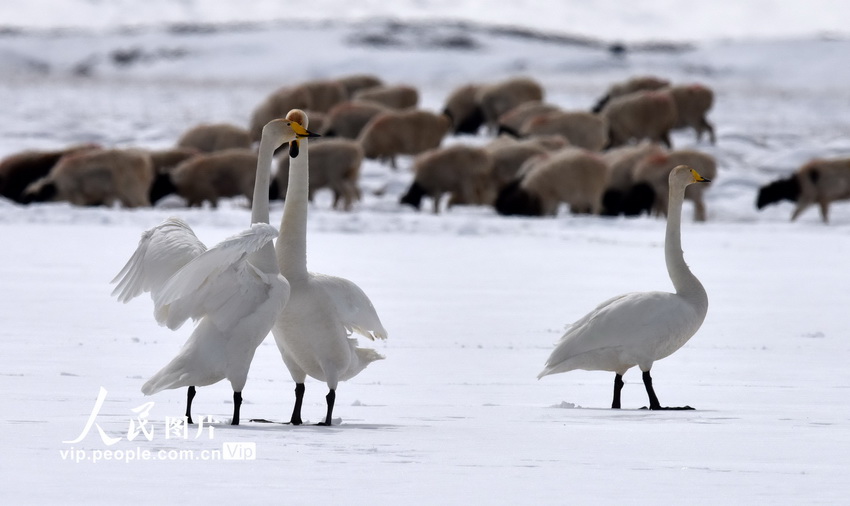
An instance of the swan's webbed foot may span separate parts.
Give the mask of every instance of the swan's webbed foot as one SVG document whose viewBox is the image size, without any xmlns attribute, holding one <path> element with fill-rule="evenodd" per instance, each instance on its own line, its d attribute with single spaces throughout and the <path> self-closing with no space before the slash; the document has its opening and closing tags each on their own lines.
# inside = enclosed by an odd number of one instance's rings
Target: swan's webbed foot
<svg viewBox="0 0 850 506">
<path fill-rule="evenodd" d="M 646 410 L 695 410 L 695 408 L 688 406 L 673 407 L 663 406 L 645 406 L 639 409 Z"/>
<path fill-rule="evenodd" d="M 648 407 L 645 406 L 640 409 L 657 410 L 693 410 L 695 409 L 689 406 L 675 407 L 669 407 L 661 406 L 653 387 L 652 379 L 648 370 L 643 372 L 642 376 L 645 387 L 649 398 L 650 404 Z"/>
<path fill-rule="evenodd" d="M 327 403 L 327 413 L 325 421 L 317 424 L 317 425 L 322 426 L 332 426 L 332 415 L 335 399 L 335 389 L 330 389 L 326 397 Z"/>
</svg>

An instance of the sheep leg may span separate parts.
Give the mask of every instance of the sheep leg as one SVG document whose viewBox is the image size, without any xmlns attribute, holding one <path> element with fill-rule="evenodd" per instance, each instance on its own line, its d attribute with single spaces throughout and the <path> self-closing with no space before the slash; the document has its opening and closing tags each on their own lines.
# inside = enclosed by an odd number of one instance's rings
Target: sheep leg
<svg viewBox="0 0 850 506">
<path fill-rule="evenodd" d="M 189 386 L 187 393 L 187 401 L 186 416 L 188 424 L 193 424 L 191 413 L 191 408 L 192 402 L 196 394 L 196 390 L 195 386 Z"/>
<path fill-rule="evenodd" d="M 613 396 L 612 409 L 620 409 L 621 405 L 621 391 L 624 385 L 624 382 L 621 374 L 616 374 L 614 382 L 614 392 Z"/>
<path fill-rule="evenodd" d="M 289 423 L 293 425 L 301 425 L 303 422 L 301 416 L 301 410 L 303 402 L 303 398 L 305 390 L 305 383 L 297 383 L 295 390 L 296 398 L 290 422 Z"/>
<path fill-rule="evenodd" d="M 829 202 L 825 200 L 820 200 L 819 203 L 821 214 L 822 219 L 824 223 L 828 223 L 828 216 Z"/>
<path fill-rule="evenodd" d="M 712 125 L 704 118 L 700 118 L 700 123 L 702 128 L 708 131 L 709 137 L 711 144 L 716 144 L 716 139 L 714 129 Z M 701 138 L 701 133 L 700 136 Z"/>
<path fill-rule="evenodd" d="M 652 380 L 649 369 L 642 374 L 643 380 L 650 402 L 648 409 L 650 410 L 692 410 L 695 409 L 689 406 L 675 407 L 662 407 L 660 404 L 652 384 Z M 644 407 L 640 409 L 647 409 L 647 407 Z"/>
<path fill-rule="evenodd" d="M 808 198 L 801 197 L 797 204 L 797 205 L 791 217 L 791 221 L 795 221 L 812 203 Z"/>
<path fill-rule="evenodd" d="M 331 426 L 332 422 L 332 416 L 335 400 L 335 389 L 329 389 L 329 392 L 326 397 L 327 405 L 327 412 L 325 420 L 326 421 L 316 424 L 322 426 Z"/>
<path fill-rule="evenodd" d="M 234 408 L 232 420 L 230 425 L 239 425 L 240 414 L 240 410 L 242 402 L 242 397 L 241 392 L 234 392 L 233 395 Z"/>
</svg>

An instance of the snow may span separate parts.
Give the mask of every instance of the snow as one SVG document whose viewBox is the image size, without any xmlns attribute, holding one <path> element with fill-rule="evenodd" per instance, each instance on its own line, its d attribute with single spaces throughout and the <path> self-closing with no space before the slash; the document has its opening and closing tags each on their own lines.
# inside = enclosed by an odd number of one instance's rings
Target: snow
<svg viewBox="0 0 850 506">
<path fill-rule="evenodd" d="M 242 199 L 228 200 L 218 210 L 170 207 L 136 210 L 74 207 L 60 203 L 22 207 L 1 200 L 0 380 L 6 393 L 0 424 L 4 501 L 10 504 L 210 503 L 230 500 L 375 504 L 500 504 L 541 503 L 846 504 L 850 428 L 846 257 L 850 247 L 850 204 L 834 203 L 826 226 L 813 208 L 792 224 L 790 203 L 756 211 L 753 204 L 758 186 L 792 171 L 811 157 L 850 155 L 849 74 L 845 3 L 823 1 L 767 7 L 765 2 L 706 3 L 655 0 L 624 14 L 615 2 L 561 2 L 549 16 L 520 1 L 490 9 L 477 2 L 399 2 L 392 13 L 376 2 L 317 0 L 299 12 L 301 24 L 251 22 L 288 17 L 278 2 L 256 2 L 233 11 L 229 2 L 153 1 L 135 10 L 127 2 L 55 1 L 0 6 L 4 25 L 27 28 L 0 35 L 0 157 L 27 148 L 50 148 L 87 140 L 118 146 L 167 147 L 187 127 L 204 120 L 246 123 L 252 107 L 277 86 L 306 79 L 366 71 L 420 87 L 425 108 L 439 109 L 446 94 L 458 84 L 524 73 L 542 80 L 551 100 L 568 108 L 588 108 L 611 82 L 639 73 L 655 73 L 679 82 L 702 81 L 716 89 L 717 146 L 696 142 L 691 132 L 676 132 L 673 144 L 705 150 L 719 158 L 720 172 L 708 195 L 709 222 L 694 224 L 686 203 L 682 245 L 688 263 L 707 288 L 711 305 L 705 324 L 687 345 L 652 369 L 662 404 L 695 406 L 692 412 L 649 412 L 638 372 L 627 373 L 622 410 L 610 411 L 613 374 L 578 371 L 535 379 L 563 328 L 609 296 L 633 290 L 670 290 L 663 257 L 664 221 L 656 218 L 608 219 L 562 215 L 548 219 L 507 219 L 486 208 L 456 208 L 436 216 L 400 208 L 396 201 L 411 179 L 409 158 L 395 172 L 373 161 L 364 165 L 365 198 L 352 213 L 331 212 L 329 195 L 319 194 L 309 213 L 309 268 L 353 280 L 369 294 L 390 334 L 387 343 L 367 343 L 388 357 L 339 387 L 333 428 L 247 422 L 251 417 L 287 421 L 295 389 L 271 338 L 259 347 L 244 394 L 243 426 L 229 427 L 232 391 L 226 382 L 198 390 L 194 411 L 215 419 L 213 437 L 165 437 L 165 418 L 183 415 L 184 389 L 143 397 L 139 386 L 176 353 L 192 329 L 173 332 L 155 325 L 149 298 L 122 305 L 110 297 L 110 281 L 135 248 L 141 232 L 173 214 L 185 218 L 208 245 L 247 227 L 250 215 Z M 507 34 L 491 26 L 509 24 L 594 38 L 575 42 Z M 312 423 L 324 416 L 325 384 L 308 379 L 304 415 Z M 94 426 L 80 443 L 71 443 L 85 427 L 101 387 L 108 392 L 95 422 L 119 443 L 107 447 Z M 153 436 L 128 440 L 130 422 L 140 419 L 135 409 L 149 402 Z M 227 443 L 255 451 L 256 460 L 201 460 Z M 189 21 L 250 23 L 184 31 L 162 24 Z M 609 56 L 604 45 L 624 38 L 637 47 L 622 60 Z M 476 43 L 474 50 L 440 49 L 439 42 L 460 33 Z M 395 45 L 382 49 L 356 43 L 365 34 L 392 34 Z M 114 64 L 115 51 L 137 50 L 141 56 L 128 66 Z M 662 39 L 672 42 L 660 50 L 639 43 Z M 272 224 L 279 223 L 282 205 L 272 207 Z M 484 135 L 446 141 L 482 143 Z M 171 458 L 189 450 L 197 460 Z"/>
</svg>

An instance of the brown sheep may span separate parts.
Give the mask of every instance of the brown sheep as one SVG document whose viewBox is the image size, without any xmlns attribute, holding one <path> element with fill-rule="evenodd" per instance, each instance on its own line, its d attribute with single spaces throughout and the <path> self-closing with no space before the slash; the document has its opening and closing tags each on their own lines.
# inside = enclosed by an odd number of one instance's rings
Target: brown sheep
<svg viewBox="0 0 850 506">
<path fill-rule="evenodd" d="M 419 99 L 419 94 L 417 89 L 411 86 L 403 85 L 384 85 L 363 89 L 355 92 L 352 98 L 356 100 L 375 102 L 389 108 L 398 110 L 414 108 L 418 105 Z"/>
<path fill-rule="evenodd" d="M 310 95 L 305 87 L 301 86 L 296 86 L 292 87 L 284 87 L 277 90 L 272 93 L 261 103 L 254 110 L 250 122 L 251 139 L 254 141 L 259 141 L 261 136 L 263 127 L 271 120 L 284 117 L 290 110 L 295 109 L 309 110 L 311 105 L 310 100 Z"/>
<path fill-rule="evenodd" d="M 557 111 L 534 116 L 525 121 L 520 129 L 520 134 L 524 137 L 533 137 L 543 135 L 561 135 L 567 139 L 571 145 L 593 151 L 601 151 L 608 142 L 608 125 L 606 120 L 598 115 L 582 111 Z"/>
<path fill-rule="evenodd" d="M 448 206 L 459 204 L 489 204 L 494 196 L 490 179 L 492 159 L 485 149 L 462 145 L 454 145 L 449 147 L 430 150 L 418 156 L 414 163 L 415 178 L 410 187 L 400 202 L 414 207 L 418 210 L 421 204 L 422 197 L 427 196 L 433 200 L 433 209 L 435 214 L 439 213 L 441 196 L 445 193 L 452 194 Z"/>
<path fill-rule="evenodd" d="M 678 165 L 688 165 L 708 180 L 713 180 L 717 175 L 717 168 L 715 159 L 709 155 L 695 150 L 685 149 L 672 151 L 665 153 L 650 154 L 639 161 L 634 168 L 635 189 L 639 191 L 641 186 L 649 189 L 654 197 L 653 208 L 657 214 L 666 216 L 668 206 L 669 182 L 668 177 L 671 170 Z M 706 184 L 688 186 L 685 192 L 685 199 L 690 200 L 694 203 L 694 221 L 705 221 L 707 216 L 703 195 L 710 186 Z"/>
<path fill-rule="evenodd" d="M 665 150 L 658 144 L 645 141 L 635 145 L 624 145 L 609 150 L 601 155 L 607 164 L 609 173 L 607 188 L 603 198 L 603 215 L 612 216 L 623 214 L 627 216 L 636 216 L 645 212 L 650 213 L 654 199 L 652 195 L 644 192 L 634 190 L 635 183 L 634 179 L 635 167 L 643 159 L 648 156 L 664 155 Z"/>
<path fill-rule="evenodd" d="M 530 78 L 518 77 L 480 88 L 478 93 L 477 100 L 481 108 L 485 123 L 491 131 L 496 132 L 499 117 L 522 103 L 532 101 L 542 101 L 544 97 L 543 87 L 536 81 Z"/>
<path fill-rule="evenodd" d="M 786 199 L 797 203 L 791 217 L 792 221 L 796 220 L 808 207 L 815 203 L 819 205 L 821 216 L 824 223 L 828 223 L 829 204 L 834 201 L 850 199 L 850 158 L 837 158 L 835 159 L 814 159 L 805 164 L 788 178 L 776 181 L 760 188 L 757 199 L 757 208 L 761 209 L 770 204 Z"/>
<path fill-rule="evenodd" d="M 378 114 L 392 110 L 376 102 L 359 101 L 346 101 L 335 106 L 330 110 L 321 127 L 312 129 L 324 136 L 351 139 L 356 139 L 367 123 Z"/>
<path fill-rule="evenodd" d="M 708 121 L 706 116 L 713 104 L 714 94 L 711 89 L 700 84 L 689 84 L 691 85 L 674 86 L 670 88 L 677 110 L 677 120 L 674 128 L 692 128 L 696 131 L 697 141 L 701 140 L 703 132 L 707 130 L 711 144 L 715 144 L 716 140 L 713 126 Z"/>
<path fill-rule="evenodd" d="M 148 194 L 154 178 L 154 170 L 150 156 L 145 152 L 138 150 L 100 149 L 90 149 L 65 156 L 56 164 L 47 176 L 29 185 L 24 193 L 24 198 L 27 202 L 46 201 L 67 201 L 75 205 L 83 206 L 112 205 L 117 202 L 128 208 L 150 205 Z"/>
<path fill-rule="evenodd" d="M 568 203 L 571 213 L 586 213 L 599 214 L 603 195 L 607 182 L 607 167 L 599 154 L 584 149 L 568 147 L 553 153 L 529 159 L 521 170 L 519 178 L 501 190 L 495 204 L 497 212 L 504 215 L 544 216 L 556 214 L 560 203 Z"/>
<path fill-rule="evenodd" d="M 191 148 L 201 152 L 211 152 L 234 148 L 250 148 L 252 144 L 251 133 L 247 130 L 238 126 L 226 123 L 217 123 L 213 124 L 200 124 L 186 131 L 177 142 L 177 148 Z"/>
<path fill-rule="evenodd" d="M 520 169 L 527 160 L 536 156 L 545 154 L 553 149 L 544 142 L 545 138 L 510 142 L 494 141 L 484 148 L 490 153 L 492 160 L 491 178 L 496 190 L 500 190 L 516 179 Z M 565 141 L 554 149 L 560 149 L 569 145 Z"/>
<path fill-rule="evenodd" d="M 374 87 L 381 86 L 384 84 L 380 78 L 371 74 L 355 74 L 341 77 L 336 79 L 345 89 L 347 98 L 351 99 L 357 91 Z"/>
<path fill-rule="evenodd" d="M 337 209 L 341 201 L 344 210 L 349 211 L 355 201 L 360 200 L 360 191 L 358 185 L 363 152 L 359 144 L 355 140 L 339 139 L 323 139 L 309 143 L 309 186 L 308 197 L 311 202 L 315 192 L 320 189 L 325 188 L 332 190 L 334 197 L 332 207 Z M 289 156 L 284 156 L 279 159 L 278 170 L 270 192 L 275 198 L 285 195 L 288 186 L 289 174 Z"/>
<path fill-rule="evenodd" d="M 623 82 L 616 83 L 610 86 L 605 96 L 602 97 L 592 109 L 592 112 L 599 113 L 607 103 L 610 100 L 616 97 L 632 93 L 638 91 L 648 91 L 655 90 L 670 86 L 670 81 L 654 76 L 638 76 L 629 79 Z"/>
<path fill-rule="evenodd" d="M 523 136 L 520 132 L 524 124 L 533 117 L 561 111 L 559 106 L 535 100 L 522 103 L 500 116 L 498 120 L 498 134 L 507 134 L 517 137 Z"/>
<path fill-rule="evenodd" d="M 657 90 L 653 91 L 640 91 L 614 98 L 606 104 L 600 113 L 608 122 L 610 138 L 610 147 L 616 147 L 627 143 L 633 140 L 647 139 L 665 144 L 668 148 L 671 147 L 670 132 L 677 120 L 677 113 L 675 103 L 670 90 Z"/>
<path fill-rule="evenodd" d="M 374 117 L 365 127 L 358 138 L 366 158 L 388 160 L 391 166 L 396 168 L 396 155 L 415 155 L 438 146 L 451 127 L 451 121 L 445 114 L 436 114 L 425 110 L 414 109 L 410 110 L 394 111 L 382 113 Z"/>
<path fill-rule="evenodd" d="M 473 84 L 467 84 L 454 89 L 447 99 L 444 107 L 443 112 L 452 119 L 452 131 L 455 135 L 462 134 L 471 134 L 475 136 L 483 123 L 483 114 L 480 107 L 477 102 L 476 97 L 481 85 Z"/>
<path fill-rule="evenodd" d="M 172 148 L 161 150 L 149 150 L 148 153 L 150 157 L 154 168 L 155 178 L 150 188 L 149 197 L 151 204 L 155 204 L 165 196 L 176 193 L 176 188 L 171 179 L 171 172 L 175 167 L 189 159 L 202 153 L 194 148 Z"/>
<path fill-rule="evenodd" d="M 307 92 L 309 105 L 307 109 L 313 112 L 327 113 L 332 107 L 348 99 L 349 95 L 344 85 L 338 80 L 317 80 L 305 82 L 301 85 Z M 314 114 L 310 116 L 312 128 L 316 128 L 313 118 Z M 285 115 L 279 116 L 284 118 Z"/>
<path fill-rule="evenodd" d="M 0 161 L 0 195 L 19 203 L 24 203 L 24 191 L 32 183 L 48 175 L 52 169 L 63 156 L 93 149 L 100 148 L 94 144 L 82 144 L 63 149 L 49 151 L 29 150 L 13 154 Z"/>
<path fill-rule="evenodd" d="M 176 189 L 176 193 L 187 200 L 189 207 L 199 207 L 207 200 L 215 209 L 219 198 L 243 195 L 252 200 L 255 181 L 257 162 L 257 155 L 254 151 L 246 149 L 232 149 L 196 156 L 185 161 L 171 171 L 171 179 Z"/>
</svg>

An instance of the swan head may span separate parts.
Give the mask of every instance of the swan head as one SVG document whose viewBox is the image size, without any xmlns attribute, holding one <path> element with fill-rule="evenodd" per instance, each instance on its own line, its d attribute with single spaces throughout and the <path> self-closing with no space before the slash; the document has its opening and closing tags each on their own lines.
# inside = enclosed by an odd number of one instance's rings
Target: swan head
<svg viewBox="0 0 850 506">
<path fill-rule="evenodd" d="M 291 157 L 297 156 L 298 148 L 292 148 L 292 146 L 297 146 L 299 139 L 311 137 L 320 137 L 320 135 L 307 130 L 307 116 L 302 110 L 294 109 L 289 112 L 285 118 L 272 120 L 263 127 L 263 139 L 269 139 L 276 148 L 286 143 L 291 143 L 290 150 Z M 291 155 L 294 149 L 295 154 Z"/>
<path fill-rule="evenodd" d="M 703 177 L 694 169 L 686 165 L 679 165 L 672 169 L 669 176 L 669 183 L 671 188 L 675 185 L 683 188 L 694 183 L 707 183 L 712 182 L 708 179 Z"/>
<path fill-rule="evenodd" d="M 306 113 L 300 109 L 292 109 L 286 114 L 285 121 L 290 122 L 290 126 L 296 135 L 290 144 L 290 157 L 294 158 L 298 156 L 300 145 L 300 139 L 312 137 L 317 137 L 321 136 L 307 130 L 309 120 Z"/>
</svg>

